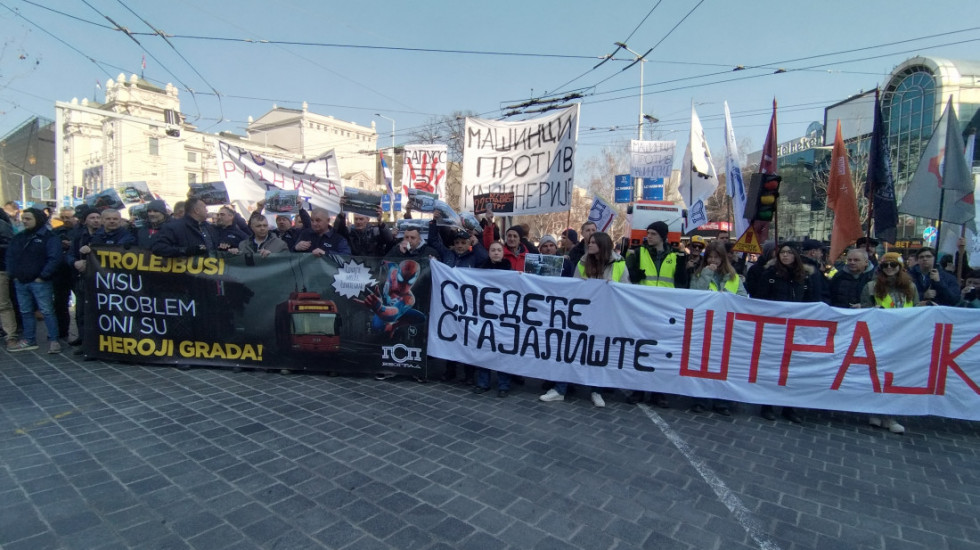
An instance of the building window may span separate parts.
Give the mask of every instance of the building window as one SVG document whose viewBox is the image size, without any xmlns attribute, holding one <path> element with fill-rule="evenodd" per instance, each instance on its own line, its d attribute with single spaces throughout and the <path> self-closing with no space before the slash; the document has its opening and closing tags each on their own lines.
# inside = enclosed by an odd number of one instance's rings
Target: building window
<svg viewBox="0 0 980 550">
<path fill-rule="evenodd" d="M 149 140 L 149 154 L 153 156 L 159 156 L 159 142 L 158 138 L 152 137 Z"/>
<path fill-rule="evenodd" d="M 197 174 L 195 173 L 188 173 L 188 184 L 196 184 L 197 182 Z"/>
<path fill-rule="evenodd" d="M 194 151 L 188 151 L 187 154 L 187 161 L 192 163 L 197 162 L 197 153 Z"/>
</svg>

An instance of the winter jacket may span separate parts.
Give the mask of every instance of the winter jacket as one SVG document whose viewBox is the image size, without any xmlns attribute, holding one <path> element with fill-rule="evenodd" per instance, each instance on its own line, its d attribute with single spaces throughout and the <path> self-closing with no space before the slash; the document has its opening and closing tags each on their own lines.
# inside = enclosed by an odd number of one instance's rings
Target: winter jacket
<svg viewBox="0 0 980 550">
<path fill-rule="evenodd" d="M 525 268 L 525 257 L 528 252 L 527 248 L 523 244 L 519 244 L 517 253 L 513 252 L 504 244 L 504 260 L 508 261 L 511 265 L 513 270 L 523 272 Z M 483 243 L 485 249 L 489 250 L 491 244 L 494 240 L 493 226 L 489 227 L 484 226 Z"/>
<path fill-rule="evenodd" d="M 4 219 L 0 219 L 0 271 L 7 271 L 6 266 L 6 254 L 14 235 L 13 231 L 13 227 L 8 218 Z"/>
<path fill-rule="evenodd" d="M 240 254 L 255 254 L 263 250 L 267 250 L 271 253 L 288 252 L 289 248 L 284 241 L 270 232 L 265 241 L 257 246 L 254 236 L 241 241 L 237 246 Z"/>
<path fill-rule="evenodd" d="M 6 257 L 6 266 L 10 277 L 22 283 L 29 283 L 39 278 L 46 281 L 51 280 L 63 259 L 61 242 L 48 227 L 43 226 L 35 231 L 23 231 L 14 236 L 7 250 Z"/>
<path fill-rule="evenodd" d="M 806 276 L 802 282 L 785 278 L 781 276 L 775 265 L 776 259 L 767 262 L 759 281 L 758 295 L 752 297 L 773 301 L 796 302 L 820 302 L 819 296 L 815 294 L 811 285 L 813 272 L 812 267 L 804 264 Z"/>
<path fill-rule="evenodd" d="M 218 241 L 218 237 L 212 225 L 206 222 L 197 222 L 188 214 L 182 218 L 173 220 L 165 224 L 154 238 L 151 247 L 153 254 L 165 257 L 173 257 L 207 255 L 215 251 Z M 200 249 L 203 244 L 205 249 Z"/>
<path fill-rule="evenodd" d="M 311 229 L 305 229 L 299 236 L 297 242 L 304 241 L 308 241 L 312 244 L 306 252 L 312 253 L 316 249 L 320 249 L 329 254 L 351 255 L 351 250 L 347 241 L 335 231 L 329 229 L 320 236 Z"/>
<path fill-rule="evenodd" d="M 478 267 L 488 260 L 489 257 L 485 248 L 478 242 L 468 250 L 462 254 L 457 254 L 454 249 L 447 247 L 440 236 L 434 224 L 430 224 L 427 240 L 428 245 L 435 249 L 439 253 L 435 256 L 445 264 L 451 267 L 466 267 L 473 268 Z"/>
<path fill-rule="evenodd" d="M 125 227 L 120 227 L 111 232 L 107 232 L 104 227 L 98 230 L 92 237 L 90 244 L 94 246 L 103 245 L 114 245 L 119 246 L 132 245 L 136 244 L 136 237 Z"/>
<path fill-rule="evenodd" d="M 170 221 L 170 217 L 168 217 L 163 223 L 156 227 L 154 227 L 150 224 L 148 222 L 139 227 L 136 232 L 136 238 L 137 244 L 140 248 L 151 249 L 153 240 L 160 231 L 164 225 Z"/>
<path fill-rule="evenodd" d="M 947 272 L 943 269 L 937 267 L 939 273 L 940 281 L 938 282 L 932 280 L 927 273 L 923 273 L 920 269 L 920 266 L 916 265 L 911 268 L 908 272 L 914 283 L 921 299 L 927 290 L 932 289 L 936 291 L 936 296 L 931 300 L 940 305 L 955 306 L 961 299 L 959 285 L 955 276 Z"/>
<path fill-rule="evenodd" d="M 234 248 L 242 241 L 250 238 L 251 234 L 243 231 L 236 225 L 234 224 L 227 227 L 223 227 L 213 226 L 218 238 L 216 245 L 219 249 Z M 220 245 L 226 245 L 224 248 Z"/>
<path fill-rule="evenodd" d="M 853 304 L 860 304 L 861 298 L 861 294 L 864 288 L 875 276 L 874 268 L 869 261 L 867 269 L 856 276 L 852 274 L 845 268 L 837 272 L 831 280 L 829 284 L 831 297 L 831 305 L 836 307 L 849 308 Z"/>
<path fill-rule="evenodd" d="M 389 251 L 394 239 L 386 224 L 371 224 L 361 230 L 348 226 L 344 215 L 337 215 L 334 225 L 334 230 L 348 241 L 353 256 L 365 256 L 382 257 Z"/>
</svg>

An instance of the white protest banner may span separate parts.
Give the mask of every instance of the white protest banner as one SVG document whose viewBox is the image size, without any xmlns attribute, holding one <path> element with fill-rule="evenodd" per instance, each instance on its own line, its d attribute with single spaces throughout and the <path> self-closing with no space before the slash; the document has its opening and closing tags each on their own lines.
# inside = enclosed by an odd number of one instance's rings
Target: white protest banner
<svg viewBox="0 0 980 550">
<path fill-rule="evenodd" d="M 309 199 L 312 206 L 324 208 L 333 214 L 340 212 L 340 199 L 344 192 L 335 154 L 332 150 L 324 156 L 316 159 L 297 161 L 265 156 L 218 140 L 219 172 L 225 183 L 229 195 L 233 200 L 258 201 L 265 198 L 267 190 L 275 188 L 299 191 L 300 197 Z"/>
<path fill-rule="evenodd" d="M 523 215 L 568 211 L 571 206 L 571 193 L 574 180 L 575 154 L 579 120 L 579 104 L 547 116 L 520 122 L 504 122 L 467 117 L 465 129 L 462 198 L 462 210 L 474 210 L 474 197 L 492 194 L 504 195 L 513 194 L 513 208 L 500 213 Z"/>
<path fill-rule="evenodd" d="M 595 223 L 598 231 L 606 232 L 611 225 L 616 215 L 616 211 L 613 207 L 600 197 L 596 196 L 590 209 L 588 221 Z"/>
<path fill-rule="evenodd" d="M 676 141 L 652 141 L 630 140 L 630 176 L 648 179 L 670 178 L 671 174 L 676 145 Z"/>
<path fill-rule="evenodd" d="M 980 421 L 980 318 L 973 309 L 943 307 L 888 309 L 837 309 L 821 303 L 790 303 L 756 300 L 727 293 L 659 288 L 591 280 L 553 278 L 496 270 L 452 269 L 438 262 L 431 262 L 432 290 L 428 338 L 429 355 L 519 375 L 598 387 L 644 390 L 755 403 L 886 414 L 933 415 Z"/>
<path fill-rule="evenodd" d="M 402 175 L 403 193 L 407 196 L 409 188 L 431 193 L 437 194 L 440 200 L 446 201 L 447 148 L 446 144 L 413 144 L 404 146 Z"/>
</svg>

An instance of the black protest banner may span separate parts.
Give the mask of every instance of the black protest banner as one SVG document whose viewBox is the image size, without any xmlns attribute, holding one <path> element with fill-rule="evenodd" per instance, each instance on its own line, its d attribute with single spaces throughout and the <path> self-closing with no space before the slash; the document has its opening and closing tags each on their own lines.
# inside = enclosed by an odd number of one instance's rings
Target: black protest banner
<svg viewBox="0 0 980 550">
<path fill-rule="evenodd" d="M 513 192 L 507 192 L 503 193 L 487 193 L 474 196 L 474 212 L 484 212 L 488 206 L 495 212 L 500 213 L 512 213 L 514 210 L 515 197 Z"/>
<path fill-rule="evenodd" d="M 430 291 L 428 260 L 385 261 L 375 258 L 284 253 L 262 256 L 224 254 L 218 257 L 161 258 L 145 250 L 108 247 L 93 251 L 85 278 L 86 289 L 84 341 L 86 355 L 100 359 L 136 362 L 142 364 L 180 364 L 342 372 L 391 372 L 426 377 L 426 333 Z"/>
</svg>

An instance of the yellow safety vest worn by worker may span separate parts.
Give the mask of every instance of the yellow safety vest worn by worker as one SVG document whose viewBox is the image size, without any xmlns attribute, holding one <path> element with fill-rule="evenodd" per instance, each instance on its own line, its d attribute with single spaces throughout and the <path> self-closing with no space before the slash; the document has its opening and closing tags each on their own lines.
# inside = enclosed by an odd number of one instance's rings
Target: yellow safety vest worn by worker
<svg viewBox="0 0 980 550">
<path fill-rule="evenodd" d="M 875 296 L 875 301 L 877 305 L 883 308 L 895 308 L 897 307 L 895 303 L 890 294 L 886 294 L 886 296 L 882 299 L 880 299 Z M 904 301 L 902 308 L 903 307 L 913 307 L 912 301 Z"/>
<path fill-rule="evenodd" d="M 644 272 L 645 278 L 639 282 L 644 285 L 670 288 L 674 288 L 674 276 L 677 266 L 677 255 L 674 253 L 669 253 L 665 258 L 661 265 L 660 271 L 658 273 L 655 263 L 651 257 L 648 249 L 644 247 L 639 250 L 640 257 L 639 264 L 640 269 Z"/>
<path fill-rule="evenodd" d="M 725 291 L 735 294 L 738 292 L 740 281 L 739 277 L 735 276 L 727 280 L 724 285 Z M 717 285 L 713 280 L 709 284 L 709 289 L 712 291 L 718 291 L 719 289 Z"/>
<path fill-rule="evenodd" d="M 614 282 L 620 282 L 623 274 L 626 268 L 625 260 L 614 261 L 612 268 L 612 276 L 611 280 Z M 586 278 L 584 261 L 580 261 L 578 264 L 578 270 L 582 278 Z"/>
</svg>

